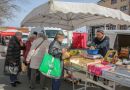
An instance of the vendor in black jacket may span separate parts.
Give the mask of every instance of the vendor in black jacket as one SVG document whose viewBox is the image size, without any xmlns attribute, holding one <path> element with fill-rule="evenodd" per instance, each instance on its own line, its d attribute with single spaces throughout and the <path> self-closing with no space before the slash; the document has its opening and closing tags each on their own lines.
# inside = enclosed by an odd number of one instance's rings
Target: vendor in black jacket
<svg viewBox="0 0 130 90">
<path fill-rule="evenodd" d="M 93 41 L 92 44 L 96 46 L 97 49 L 99 49 L 99 54 L 102 54 L 100 55 L 105 56 L 107 52 L 109 49 L 109 37 L 105 36 L 104 31 L 102 30 L 97 30 L 96 35 L 96 36 Z"/>
</svg>

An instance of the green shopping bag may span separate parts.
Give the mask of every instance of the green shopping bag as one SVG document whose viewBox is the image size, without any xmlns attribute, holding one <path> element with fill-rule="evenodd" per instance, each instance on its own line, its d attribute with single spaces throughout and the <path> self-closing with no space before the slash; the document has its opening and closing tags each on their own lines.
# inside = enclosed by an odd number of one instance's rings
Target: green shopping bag
<svg viewBox="0 0 130 90">
<path fill-rule="evenodd" d="M 43 58 L 42 61 L 42 62 L 39 68 L 39 71 L 44 75 L 51 78 L 58 79 L 61 77 L 62 71 L 63 68 L 60 60 L 56 58 L 55 58 L 51 55 L 50 55 L 47 53 L 46 53 Z"/>
</svg>

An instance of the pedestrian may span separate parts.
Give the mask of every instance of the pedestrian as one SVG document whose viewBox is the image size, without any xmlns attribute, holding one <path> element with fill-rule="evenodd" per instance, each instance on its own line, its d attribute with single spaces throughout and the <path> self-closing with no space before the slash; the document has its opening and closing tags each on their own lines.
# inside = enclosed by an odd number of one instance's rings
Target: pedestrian
<svg viewBox="0 0 130 90">
<path fill-rule="evenodd" d="M 54 39 L 51 43 L 49 47 L 49 52 L 48 50 L 49 54 L 50 54 L 56 58 L 60 59 L 61 63 L 61 64 L 63 67 L 62 54 L 66 52 L 66 49 L 62 48 L 62 42 L 64 38 L 64 34 L 62 32 L 58 32 Z M 52 79 L 52 90 L 60 90 L 61 83 L 61 79 Z"/>
<path fill-rule="evenodd" d="M 44 54 L 48 52 L 49 44 L 49 42 L 46 37 L 43 33 L 39 33 L 38 36 L 38 37 L 33 43 L 30 50 L 26 60 L 28 64 L 29 63 L 30 63 L 31 73 L 30 88 L 33 89 L 35 88 L 36 77 L 38 73 L 39 75 L 40 72 L 38 70 L 41 63 L 42 59 L 44 55 Z M 44 77 L 41 73 L 40 75 L 40 82 L 42 89 L 46 90 L 48 88 L 44 87 L 46 86 L 45 83 L 46 85 L 45 81 L 46 81 L 45 75 Z"/>
<path fill-rule="evenodd" d="M 21 70 L 21 50 L 24 49 L 24 45 L 21 39 L 22 37 L 22 33 L 20 32 L 16 32 L 15 36 L 14 36 L 10 39 L 8 47 L 7 52 L 5 63 L 5 67 L 7 65 L 12 65 L 10 64 L 17 66 L 18 68 L 18 73 L 16 74 L 12 74 L 8 75 L 10 76 L 10 84 L 14 87 L 16 87 L 16 84 L 21 84 L 20 80 L 19 82 L 18 80 L 17 76 L 18 78 L 18 74 Z"/>
<path fill-rule="evenodd" d="M 92 44 L 96 46 L 97 49 L 99 49 L 99 54 L 100 54 L 104 57 L 109 49 L 109 37 L 105 35 L 103 30 L 98 29 L 96 33 L 96 36 L 93 41 Z M 92 46 L 91 48 L 93 48 Z"/>
<path fill-rule="evenodd" d="M 31 75 L 31 71 L 29 66 L 30 64 L 29 62 L 27 65 L 26 60 L 27 56 L 29 52 L 33 42 L 37 37 L 37 36 L 33 34 L 31 35 L 30 35 L 26 43 L 25 42 L 25 47 L 24 54 L 23 55 L 24 59 L 23 63 L 27 66 L 27 75 L 30 82 Z"/>
</svg>

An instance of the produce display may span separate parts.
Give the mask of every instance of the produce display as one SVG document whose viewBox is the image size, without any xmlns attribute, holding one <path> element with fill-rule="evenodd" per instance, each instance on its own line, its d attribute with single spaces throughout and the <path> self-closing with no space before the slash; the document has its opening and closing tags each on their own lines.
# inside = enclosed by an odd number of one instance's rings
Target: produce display
<svg viewBox="0 0 130 90">
<path fill-rule="evenodd" d="M 77 49 L 67 50 L 69 51 L 65 53 L 62 58 L 64 59 L 64 63 L 65 67 L 69 67 L 64 70 L 68 73 L 66 73 L 64 78 L 67 80 L 72 81 L 78 81 L 79 79 L 79 78 L 77 79 L 73 72 L 79 71 L 86 72 L 87 78 L 86 76 L 87 80 L 90 80 L 90 83 L 93 83 L 98 86 L 99 85 L 100 87 L 100 84 L 104 86 L 105 87 L 111 88 L 114 87 L 114 84 L 111 83 L 115 82 L 122 85 L 130 87 L 130 62 L 128 58 L 129 54 L 129 52 L 128 48 L 122 48 L 120 52 L 119 53 L 115 50 L 109 50 L 106 55 L 107 56 L 103 57 L 99 54 L 98 55 L 98 50 L 95 45 L 92 46 L 88 49 Z"/>
<path fill-rule="evenodd" d="M 129 48 L 128 47 L 126 48 L 121 48 L 120 52 L 119 53 L 119 58 L 128 58 L 129 54 Z"/>
</svg>

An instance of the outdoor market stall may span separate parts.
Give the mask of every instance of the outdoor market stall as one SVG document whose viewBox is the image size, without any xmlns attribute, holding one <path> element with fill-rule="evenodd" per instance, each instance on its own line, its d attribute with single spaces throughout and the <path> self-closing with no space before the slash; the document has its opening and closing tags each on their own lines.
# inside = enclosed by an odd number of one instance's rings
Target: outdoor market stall
<svg viewBox="0 0 130 90">
<path fill-rule="evenodd" d="M 109 23 L 116 24 L 130 24 L 130 16 L 127 15 L 118 10 L 108 8 L 100 6 L 95 4 L 89 3 L 79 3 L 63 2 L 51 1 L 36 8 L 30 13 L 25 17 L 21 24 L 21 26 L 30 26 L 35 27 L 39 26 L 44 27 L 54 27 L 61 28 L 67 30 L 74 30 L 83 26 L 99 25 L 104 24 L 104 25 Z M 110 79 L 105 77 L 104 73 L 107 74 L 105 73 L 109 72 L 115 76 L 119 77 L 122 76 L 126 78 L 130 76 L 122 74 L 117 73 L 115 67 L 116 67 L 117 57 L 116 59 L 117 56 L 115 52 L 109 53 L 108 54 L 104 59 L 96 55 L 89 55 L 86 49 L 81 49 L 79 50 L 84 53 L 79 54 L 72 54 L 68 61 L 70 62 L 71 70 L 69 71 L 73 72 L 72 68 L 77 69 L 73 71 L 81 71 L 85 72 L 87 76 L 86 77 L 84 87 L 77 90 L 86 89 L 88 82 L 90 82 L 97 85 L 98 86 L 100 86 L 109 90 L 115 90 L 115 83 L 117 83 L 116 79 Z M 111 81 L 114 82 L 113 87 L 109 86 L 109 85 L 104 83 L 104 81 L 109 82 Z M 73 90 L 75 90 L 75 87 L 73 87 Z M 121 63 L 120 59 L 119 62 L 120 63 Z M 106 62 L 104 61 L 109 60 Z M 122 66 L 122 64 L 119 65 Z M 125 70 L 127 70 L 126 67 Z M 119 82 L 118 82 L 118 83 L 122 84 Z M 71 55 L 71 50 L 70 53 Z M 110 53 L 110 57 L 109 55 Z M 114 53 L 114 57 L 113 55 Z"/>
</svg>

